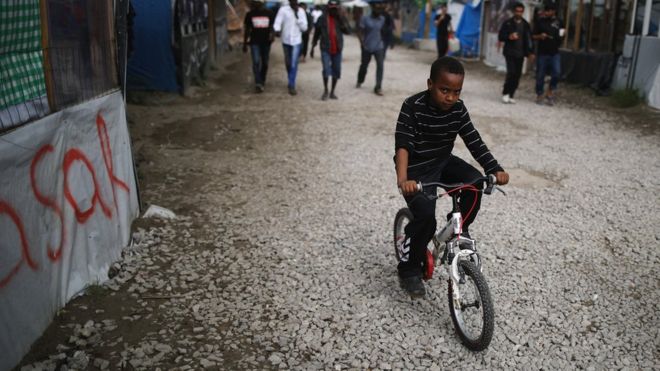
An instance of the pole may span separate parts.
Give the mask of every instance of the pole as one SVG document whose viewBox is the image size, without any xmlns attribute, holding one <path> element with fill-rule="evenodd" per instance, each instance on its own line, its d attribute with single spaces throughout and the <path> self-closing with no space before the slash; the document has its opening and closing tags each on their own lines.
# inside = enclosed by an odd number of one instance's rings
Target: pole
<svg viewBox="0 0 660 371">
<path fill-rule="evenodd" d="M 566 2 L 566 11 L 564 19 L 566 20 L 566 34 L 564 38 L 563 47 L 567 49 L 568 47 L 568 42 L 569 38 L 568 31 L 570 28 L 570 5 L 571 1 L 569 0 L 567 1 Z"/>
<path fill-rule="evenodd" d="M 209 44 L 209 58 L 211 65 L 215 65 L 216 61 L 216 44 L 215 21 L 215 0 L 208 0 L 208 22 Z"/>
<path fill-rule="evenodd" d="M 636 16 L 637 12 L 638 0 L 633 0 L 632 15 L 631 13 L 630 24 L 630 29 L 629 33 L 632 34 L 634 34 L 634 29 Z"/>
<path fill-rule="evenodd" d="M 575 35 L 574 36 L 573 48 L 574 52 L 579 50 L 582 27 L 582 21 L 584 4 L 584 0 L 580 0 L 577 12 L 576 19 Z"/>
<path fill-rule="evenodd" d="M 642 36 L 646 36 L 649 34 L 649 30 L 651 17 L 652 4 L 652 0 L 646 0 L 645 6 L 643 23 L 642 32 Z"/>
<path fill-rule="evenodd" d="M 431 0 L 427 0 L 425 4 L 425 19 L 424 36 L 423 34 L 424 39 L 428 39 L 429 37 L 430 31 L 431 11 L 432 11 Z"/>
</svg>

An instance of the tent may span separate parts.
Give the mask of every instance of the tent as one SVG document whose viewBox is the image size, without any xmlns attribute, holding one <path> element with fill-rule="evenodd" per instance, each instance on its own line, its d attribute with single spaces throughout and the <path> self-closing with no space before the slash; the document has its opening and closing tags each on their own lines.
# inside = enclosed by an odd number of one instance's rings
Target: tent
<svg viewBox="0 0 660 371">
<path fill-rule="evenodd" d="M 482 0 L 475 0 L 465 5 L 456 32 L 456 37 L 460 40 L 461 46 L 461 56 L 466 57 L 477 57 L 479 54 L 479 47 L 481 15 L 482 4 Z"/>
<path fill-rule="evenodd" d="M 172 24 L 173 16 L 170 2 L 156 1 L 135 1 L 131 3 L 135 9 L 134 28 L 134 50 L 128 62 L 127 77 L 127 84 L 129 89 L 144 90 L 156 90 L 174 92 L 178 92 L 179 88 L 176 79 L 176 67 L 172 47 Z"/>
</svg>

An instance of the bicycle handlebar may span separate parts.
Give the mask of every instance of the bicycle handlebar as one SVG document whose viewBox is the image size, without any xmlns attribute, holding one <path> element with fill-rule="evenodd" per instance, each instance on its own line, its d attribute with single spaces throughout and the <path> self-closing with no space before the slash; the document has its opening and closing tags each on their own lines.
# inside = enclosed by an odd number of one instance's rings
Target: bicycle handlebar
<svg viewBox="0 0 660 371">
<path fill-rule="evenodd" d="M 489 174 L 489 175 L 475 179 L 474 181 L 466 183 L 461 183 L 447 184 L 439 182 L 431 182 L 427 183 L 417 182 L 417 189 L 420 193 L 425 186 L 438 186 L 444 188 L 448 188 L 452 189 L 463 187 L 469 185 L 476 184 L 482 182 L 486 183 L 486 187 L 484 188 L 483 193 L 488 195 L 492 194 L 493 190 L 497 190 L 501 192 L 506 196 L 506 192 L 504 191 L 496 185 L 496 178 L 494 174 Z"/>
</svg>

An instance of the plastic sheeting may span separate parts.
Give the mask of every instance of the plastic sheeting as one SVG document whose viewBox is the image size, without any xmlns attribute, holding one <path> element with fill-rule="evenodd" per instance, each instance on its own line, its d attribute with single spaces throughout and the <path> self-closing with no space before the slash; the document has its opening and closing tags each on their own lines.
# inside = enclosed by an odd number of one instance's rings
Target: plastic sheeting
<svg viewBox="0 0 660 371">
<path fill-rule="evenodd" d="M 108 267 L 120 257 L 121 249 L 129 242 L 131 222 L 138 214 L 137 192 L 131 156 L 130 142 L 122 96 L 116 93 L 63 110 L 3 135 L 0 139 L 0 217 L 0 351 L 0 370 L 11 369 L 29 349 L 31 345 L 45 330 L 58 309 L 89 284 L 107 280 Z"/>
<path fill-rule="evenodd" d="M 647 99 L 647 103 L 652 107 L 660 110 L 660 63 L 656 69 L 652 79 L 647 80 L 647 86 L 645 87 L 645 91 L 648 91 Z"/>
<path fill-rule="evenodd" d="M 135 11 L 134 26 L 134 50 L 128 61 L 127 78 L 127 85 L 129 89 L 138 90 L 154 90 L 174 92 L 178 93 L 179 89 L 176 78 L 176 67 L 172 47 L 172 4 L 168 1 L 159 1 L 137 0 L 132 2 Z"/>
<path fill-rule="evenodd" d="M 464 57 L 477 57 L 479 54 L 479 47 L 481 15 L 482 3 L 480 0 L 475 6 L 468 5 L 464 7 L 460 21 L 456 30 L 456 37 L 461 41 L 461 55 Z"/>
<path fill-rule="evenodd" d="M 577 52 L 560 50 L 561 64 L 561 80 L 571 83 L 579 84 L 590 87 L 600 94 L 605 94 L 611 86 L 616 65 L 616 56 L 612 53 Z"/>
</svg>

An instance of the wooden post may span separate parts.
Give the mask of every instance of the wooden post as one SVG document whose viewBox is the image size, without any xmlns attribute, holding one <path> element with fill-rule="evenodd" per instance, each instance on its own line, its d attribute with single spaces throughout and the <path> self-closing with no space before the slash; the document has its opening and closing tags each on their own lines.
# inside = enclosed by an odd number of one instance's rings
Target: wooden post
<svg viewBox="0 0 660 371">
<path fill-rule="evenodd" d="M 215 65 L 216 61 L 216 47 L 215 12 L 215 0 L 208 0 L 208 23 L 209 45 L 209 60 L 211 65 Z"/>
<path fill-rule="evenodd" d="M 588 52 L 591 48 L 591 44 L 593 32 L 594 20 L 594 14 L 595 0 L 591 0 L 590 6 L 589 17 L 589 23 L 586 42 L 585 49 Z"/>
<path fill-rule="evenodd" d="M 431 14 L 432 10 L 431 0 L 426 0 L 425 7 L 425 19 L 424 36 L 423 34 L 424 39 L 428 39 L 429 38 L 430 30 Z"/>
<path fill-rule="evenodd" d="M 579 4 L 576 17 L 575 36 L 574 34 L 573 50 L 575 51 L 579 51 L 581 32 L 582 24 L 582 20 L 584 4 L 584 0 L 579 0 Z"/>
<path fill-rule="evenodd" d="M 57 107 L 54 95 L 54 91 L 52 71 L 52 67 L 50 59 L 49 43 L 48 20 L 47 0 L 40 0 L 40 12 L 41 34 L 41 43 L 43 55 L 43 66 L 48 104 L 51 112 L 55 112 Z"/>
<path fill-rule="evenodd" d="M 566 20 L 565 29 L 566 35 L 565 35 L 563 44 L 564 48 L 568 48 L 568 41 L 569 37 L 568 32 L 570 24 L 570 6 L 571 0 L 567 0 L 566 3 L 566 10 L 564 19 Z"/>
</svg>

